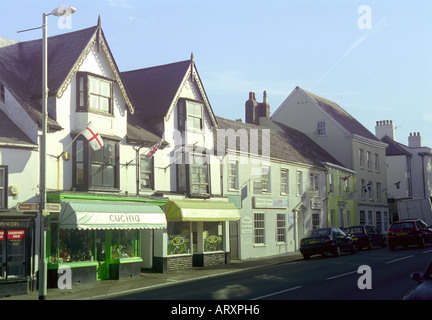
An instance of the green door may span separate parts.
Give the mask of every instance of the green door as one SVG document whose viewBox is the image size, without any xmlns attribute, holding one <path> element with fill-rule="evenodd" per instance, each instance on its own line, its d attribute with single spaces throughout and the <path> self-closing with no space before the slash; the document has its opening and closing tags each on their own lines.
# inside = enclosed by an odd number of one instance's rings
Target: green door
<svg viewBox="0 0 432 320">
<path fill-rule="evenodd" d="M 108 262 L 110 258 L 110 254 L 111 250 L 110 245 L 110 233 L 104 230 L 97 230 L 96 235 L 97 259 L 98 263 L 97 272 L 97 280 L 105 280 L 109 279 L 109 266 Z"/>
</svg>

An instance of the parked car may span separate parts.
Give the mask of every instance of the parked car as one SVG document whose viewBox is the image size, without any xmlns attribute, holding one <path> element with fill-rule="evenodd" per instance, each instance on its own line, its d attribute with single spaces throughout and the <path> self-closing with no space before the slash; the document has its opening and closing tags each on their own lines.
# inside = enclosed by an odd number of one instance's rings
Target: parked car
<svg viewBox="0 0 432 320">
<path fill-rule="evenodd" d="M 385 237 L 376 227 L 369 225 L 358 225 L 354 226 L 351 226 L 345 229 L 346 234 L 353 238 L 357 249 L 363 248 L 372 249 L 373 246 L 380 246 L 384 248 L 386 247 L 386 242 Z"/>
<path fill-rule="evenodd" d="M 389 230 L 387 235 L 387 239 L 388 245 L 390 250 L 394 250 L 398 246 L 403 245 L 405 248 L 409 245 L 418 245 L 422 247 L 427 243 L 432 243 L 432 230 L 425 222 L 420 219 L 407 219 L 398 221 L 392 224 Z"/>
<path fill-rule="evenodd" d="M 311 255 L 320 254 L 324 256 L 329 253 L 338 256 L 340 256 L 342 252 L 351 252 L 352 254 L 356 253 L 356 247 L 353 239 L 347 235 L 339 228 L 332 227 L 328 228 L 315 229 L 308 232 L 302 240 L 301 238 L 300 246 L 300 250 L 303 256 L 306 260 L 310 258 Z"/>
<path fill-rule="evenodd" d="M 419 272 L 415 272 L 410 275 L 412 279 L 418 282 L 417 286 L 412 289 L 405 295 L 404 300 L 432 300 L 432 260 L 426 269 L 423 273 Z"/>
</svg>

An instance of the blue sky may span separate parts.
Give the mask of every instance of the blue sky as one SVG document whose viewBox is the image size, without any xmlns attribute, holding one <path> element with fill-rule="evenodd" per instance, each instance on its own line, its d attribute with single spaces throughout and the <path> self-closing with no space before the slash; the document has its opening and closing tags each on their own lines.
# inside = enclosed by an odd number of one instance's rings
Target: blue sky
<svg viewBox="0 0 432 320">
<path fill-rule="evenodd" d="M 373 133 L 376 120 L 392 120 L 396 127 L 396 140 L 406 145 L 409 132 L 421 132 L 423 144 L 432 148 L 432 103 L 429 98 L 432 86 L 432 0 L 401 1 L 377 0 L 304 0 L 300 1 L 284 0 L 257 1 L 253 0 L 111 0 L 16 1 L 3 0 L 0 15 L 0 36 L 20 41 L 41 38 L 40 30 L 17 34 L 16 31 L 41 25 L 42 12 L 49 12 L 63 3 L 77 7 L 77 11 L 70 19 L 70 29 L 59 28 L 56 17 L 49 17 L 49 36 L 94 26 L 100 13 L 104 32 L 120 70 L 125 71 L 180 61 L 189 59 L 192 52 L 211 105 L 217 115 L 231 119 L 244 118 L 244 105 L 250 91 L 256 92 L 257 100 L 262 101 L 262 92 L 266 89 L 272 113 L 276 110 L 296 86 L 300 87 L 338 103 Z"/>
</svg>

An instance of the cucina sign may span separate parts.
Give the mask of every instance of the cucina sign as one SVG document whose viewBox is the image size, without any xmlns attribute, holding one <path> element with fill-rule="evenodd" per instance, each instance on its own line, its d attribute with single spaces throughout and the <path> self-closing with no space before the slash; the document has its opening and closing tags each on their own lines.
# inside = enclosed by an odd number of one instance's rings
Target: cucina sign
<svg viewBox="0 0 432 320">
<path fill-rule="evenodd" d="M 135 223 L 140 222 L 140 215 L 136 214 L 128 214 L 125 213 L 121 214 L 110 214 L 109 217 L 110 221 L 114 223 L 126 223 L 130 222 Z"/>
</svg>

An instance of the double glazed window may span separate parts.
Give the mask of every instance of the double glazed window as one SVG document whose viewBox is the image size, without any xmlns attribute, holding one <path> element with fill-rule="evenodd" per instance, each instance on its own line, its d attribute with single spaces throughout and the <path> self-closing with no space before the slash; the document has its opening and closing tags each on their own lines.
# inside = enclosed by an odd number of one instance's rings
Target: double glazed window
<svg viewBox="0 0 432 320">
<path fill-rule="evenodd" d="M 86 139 L 81 137 L 76 140 L 73 147 L 74 159 L 74 166 L 73 179 L 74 188 L 79 191 L 87 191 L 91 189 L 118 189 L 119 185 L 118 181 L 119 169 L 118 143 L 112 140 L 104 139 L 104 147 L 96 151 L 94 151 L 89 145 Z"/>
<path fill-rule="evenodd" d="M 77 74 L 77 111 L 88 111 L 105 114 L 112 114 L 113 80 L 81 72 Z"/>
</svg>

